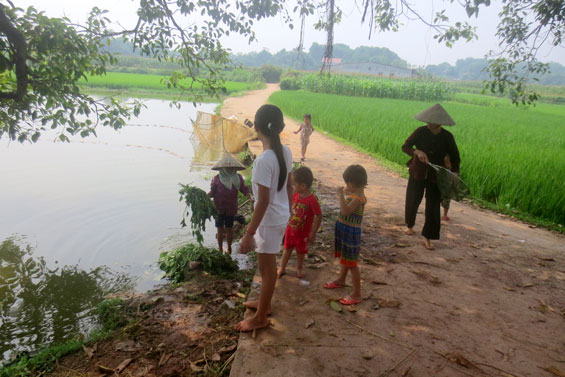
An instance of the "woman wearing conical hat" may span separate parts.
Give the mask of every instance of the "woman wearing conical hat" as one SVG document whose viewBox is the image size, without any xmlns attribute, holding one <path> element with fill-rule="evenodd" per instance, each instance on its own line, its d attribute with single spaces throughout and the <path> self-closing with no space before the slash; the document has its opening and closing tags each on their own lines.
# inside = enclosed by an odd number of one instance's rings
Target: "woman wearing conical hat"
<svg viewBox="0 0 565 377">
<path fill-rule="evenodd" d="M 225 238 L 227 242 L 228 254 L 232 253 L 233 231 L 234 218 L 237 214 L 238 206 L 237 200 L 239 191 L 248 197 L 252 203 L 252 198 L 250 190 L 245 184 L 241 175 L 236 172 L 242 170 L 246 168 L 230 154 L 226 152 L 222 159 L 215 164 L 211 169 L 218 170 L 219 174 L 212 179 L 210 192 L 207 194 L 213 199 L 218 214 L 215 220 L 219 250 L 223 253 L 223 242 Z"/>
<path fill-rule="evenodd" d="M 425 222 L 421 233 L 424 238 L 424 246 L 430 250 L 435 249 L 430 241 L 439 239 L 441 222 L 440 213 L 441 194 L 437 185 L 435 170 L 428 165 L 429 163 L 444 166 L 445 156 L 450 155 L 451 171 L 459 174 L 460 156 L 453 134 L 441 127 L 455 125 L 454 121 L 440 104 L 436 104 L 413 117 L 427 124 L 418 128 L 409 136 L 402 147 L 403 151 L 411 157 L 407 164 L 410 174 L 406 194 L 405 212 L 406 234 L 413 234 L 417 211 L 425 192 L 426 201 L 425 214 Z"/>
</svg>

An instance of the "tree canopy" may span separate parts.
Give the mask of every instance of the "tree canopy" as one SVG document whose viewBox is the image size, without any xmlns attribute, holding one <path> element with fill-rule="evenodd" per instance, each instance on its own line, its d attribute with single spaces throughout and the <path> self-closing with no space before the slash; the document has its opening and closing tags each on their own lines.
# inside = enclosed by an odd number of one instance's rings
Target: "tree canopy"
<svg viewBox="0 0 565 377">
<path fill-rule="evenodd" d="M 32 7 L 25 10 L 16 7 L 8 0 L 0 0 L 0 136 L 21 141 L 36 141 L 42 132 L 50 128 L 58 131 L 60 140 L 69 140 L 69 136 L 78 134 L 84 137 L 95 133 L 98 125 L 121 128 L 131 114 L 138 114 L 141 103 L 126 104 L 114 98 L 99 100 L 83 92 L 77 83 L 80 79 L 104 74 L 108 66 L 115 63 L 115 55 L 103 48 L 110 38 L 120 38 L 132 44 L 142 55 L 177 64 L 181 68 L 166 80 L 166 85 L 192 91 L 197 82 L 200 89 L 194 93 L 197 97 L 222 93 L 224 83 L 220 73 L 230 64 L 229 51 L 220 43 L 223 37 L 235 33 L 254 40 L 253 21 L 280 14 L 292 26 L 293 18 L 319 13 L 320 20 L 314 26 L 333 32 L 333 24 L 343 16 L 337 0 L 295 0 L 291 2 L 280 0 L 139 0 L 136 25 L 129 29 L 115 29 L 107 11 L 93 8 L 85 24 L 77 25 L 67 18 L 51 18 Z M 537 60 L 537 53 L 543 45 L 561 46 L 565 32 L 565 0 L 502 0 L 503 6 L 496 35 L 501 50 L 492 52 L 487 71 L 489 75 L 488 89 L 497 92 L 511 92 L 514 102 L 529 103 L 537 99 L 537 94 L 527 91 L 528 80 L 547 71 L 549 66 Z M 458 41 L 476 39 L 476 30 L 465 20 L 451 20 L 445 9 L 438 10 L 431 20 L 427 20 L 406 0 L 362 0 L 360 18 L 369 25 L 369 37 L 372 31 L 400 30 L 404 19 L 417 19 L 435 30 L 437 41 L 449 46 Z M 490 0 L 460 0 L 468 18 L 479 17 L 481 8 L 490 6 Z M 325 47 L 325 55 L 338 52 L 340 48 L 333 49 L 333 37 L 328 36 L 329 45 Z M 198 75 L 205 70 L 207 75 Z"/>
</svg>

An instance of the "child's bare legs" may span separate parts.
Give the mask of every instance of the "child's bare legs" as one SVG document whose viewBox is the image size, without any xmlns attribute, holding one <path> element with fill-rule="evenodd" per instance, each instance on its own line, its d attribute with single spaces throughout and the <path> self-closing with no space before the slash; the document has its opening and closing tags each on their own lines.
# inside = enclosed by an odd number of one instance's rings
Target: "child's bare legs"
<svg viewBox="0 0 565 377">
<path fill-rule="evenodd" d="M 354 267 L 350 267 L 348 268 L 351 272 L 352 281 L 353 285 L 353 291 L 351 295 L 349 296 L 353 299 L 360 300 L 361 298 L 360 276 L 360 272 L 358 267 L 356 266 Z"/>
<path fill-rule="evenodd" d="M 231 254 L 232 252 L 232 247 L 234 232 L 233 228 L 224 228 L 225 230 L 227 243 L 228 249 L 228 254 Z"/>
<path fill-rule="evenodd" d="M 449 219 L 448 214 L 449 208 L 445 208 L 444 206 L 443 211 L 443 215 L 442 220 L 446 221 L 450 221 L 450 217 Z"/>
<path fill-rule="evenodd" d="M 216 236 L 218 243 L 219 250 L 222 254 L 223 252 L 223 244 L 225 228 L 221 227 L 218 227 L 217 230 L 217 234 Z"/>
<path fill-rule="evenodd" d="M 269 323 L 267 316 L 271 311 L 271 301 L 274 291 L 277 277 L 276 258 L 275 254 L 258 253 L 258 258 L 259 268 L 262 280 L 261 284 L 259 301 L 257 303 L 257 311 L 253 316 L 240 322 L 236 325 L 236 329 L 240 331 L 251 331 L 260 328 L 267 327 Z M 254 302 L 247 302 L 243 305 L 250 307 L 255 307 Z"/>
<path fill-rule="evenodd" d="M 305 273 L 303 271 L 303 264 L 305 257 L 306 254 L 298 253 L 297 251 L 297 274 L 298 278 L 302 278 L 305 277 Z"/>
<path fill-rule="evenodd" d="M 292 254 L 293 249 L 291 248 L 285 248 L 281 261 L 281 265 L 277 272 L 277 276 L 280 278 L 282 276 L 286 273 L 286 267 L 290 258 Z"/>
<path fill-rule="evenodd" d="M 342 264 L 340 268 L 340 273 L 337 279 L 332 282 L 337 285 L 344 286 L 348 271 L 348 268 L 344 265 Z"/>
<path fill-rule="evenodd" d="M 305 160 L 305 157 L 307 149 L 307 144 L 306 144 L 302 146 L 302 160 Z"/>
</svg>

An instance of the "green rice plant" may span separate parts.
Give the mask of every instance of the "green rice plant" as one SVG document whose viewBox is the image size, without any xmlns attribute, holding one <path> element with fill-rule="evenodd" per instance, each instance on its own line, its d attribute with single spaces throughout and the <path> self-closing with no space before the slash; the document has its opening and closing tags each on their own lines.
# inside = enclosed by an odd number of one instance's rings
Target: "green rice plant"
<svg viewBox="0 0 565 377">
<path fill-rule="evenodd" d="M 498 208 L 505 211 L 522 213 L 555 224 L 565 224 L 565 133 L 565 108 L 557 105 L 541 104 L 531 108 L 517 108 L 508 101 L 507 105 L 485 106 L 453 102 L 443 102 L 444 106 L 457 123 L 455 127 L 446 127 L 455 137 L 462 157 L 461 176 L 470 188 L 473 197 L 493 203 Z M 280 107 L 286 115 L 300 120 L 303 113 L 311 113 L 315 127 L 403 167 L 410 157 L 401 151 L 401 146 L 409 135 L 423 123 L 416 121 L 413 115 L 434 104 L 429 102 L 352 97 L 298 91 L 294 92 L 275 92 L 269 100 Z"/>
<path fill-rule="evenodd" d="M 85 80 L 81 80 L 80 85 L 90 88 L 100 88 L 116 90 L 133 91 L 137 90 L 152 91 L 180 91 L 180 89 L 168 87 L 167 76 L 148 74 L 140 74 L 116 72 L 109 72 L 103 76 L 92 76 Z M 263 84 L 259 82 L 255 83 L 226 81 L 225 84 L 226 94 L 231 94 L 257 88 L 257 87 Z M 190 85 L 191 79 L 185 79 L 180 82 L 186 86 Z M 198 83 L 194 83 L 194 89 L 197 90 L 202 86 Z"/>
</svg>

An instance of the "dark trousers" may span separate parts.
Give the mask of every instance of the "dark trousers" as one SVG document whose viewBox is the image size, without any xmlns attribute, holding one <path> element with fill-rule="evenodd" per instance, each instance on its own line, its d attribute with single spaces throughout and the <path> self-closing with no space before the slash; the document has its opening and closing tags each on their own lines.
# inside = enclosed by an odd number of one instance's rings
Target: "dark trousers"
<svg viewBox="0 0 565 377">
<path fill-rule="evenodd" d="M 410 176 L 408 183 L 406 194 L 405 211 L 405 220 L 407 227 L 412 228 L 415 223 L 417 212 L 425 191 L 426 202 L 425 209 L 425 223 L 421 235 L 431 240 L 435 240 L 439 239 L 441 222 L 440 219 L 440 211 L 441 195 L 437 184 L 433 183 L 428 180 L 416 180 Z"/>
</svg>

